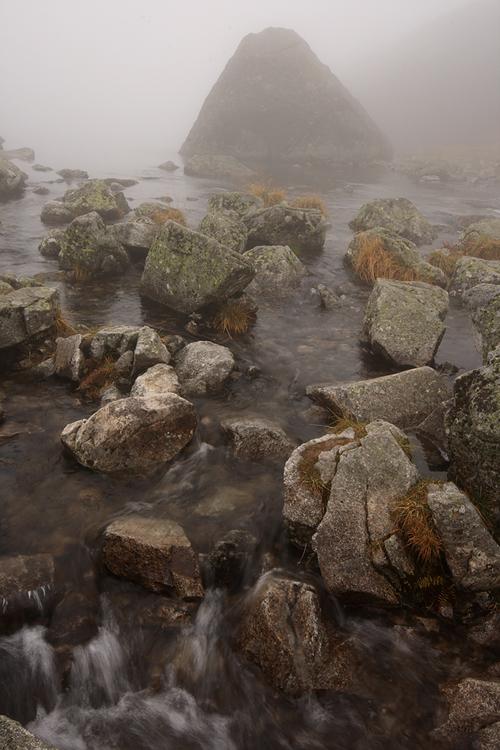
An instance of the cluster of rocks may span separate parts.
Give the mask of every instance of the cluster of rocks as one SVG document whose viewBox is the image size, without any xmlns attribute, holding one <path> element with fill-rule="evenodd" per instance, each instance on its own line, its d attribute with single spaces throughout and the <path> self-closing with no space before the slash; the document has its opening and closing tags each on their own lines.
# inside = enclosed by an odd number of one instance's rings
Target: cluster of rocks
<svg viewBox="0 0 500 750">
<path fill-rule="evenodd" d="M 98 213 L 103 219 L 108 221 L 121 219 L 130 209 L 123 193 L 113 193 L 104 180 L 88 180 L 78 187 L 67 191 L 62 200 L 49 202 L 42 208 L 41 219 L 45 224 L 54 225 L 67 224 L 75 218 L 94 211 Z"/>
</svg>

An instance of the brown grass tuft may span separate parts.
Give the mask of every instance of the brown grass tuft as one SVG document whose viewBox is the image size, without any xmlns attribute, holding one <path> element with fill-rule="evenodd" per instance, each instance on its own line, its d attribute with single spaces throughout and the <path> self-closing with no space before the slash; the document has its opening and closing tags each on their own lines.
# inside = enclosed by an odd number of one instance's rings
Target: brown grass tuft
<svg viewBox="0 0 500 750">
<path fill-rule="evenodd" d="M 433 523 L 431 514 L 427 502 L 427 492 L 429 484 L 434 483 L 428 480 L 422 480 L 412 487 L 408 494 L 396 502 L 393 511 L 393 516 L 396 523 L 397 529 L 405 540 L 407 545 L 417 560 L 424 565 L 428 565 L 438 562 L 443 548 L 442 541 Z"/>
<path fill-rule="evenodd" d="M 77 265 L 68 273 L 70 280 L 74 283 L 82 284 L 88 282 L 92 278 L 92 274 L 90 270 L 81 265 Z"/>
<path fill-rule="evenodd" d="M 331 450 L 336 446 L 346 445 L 352 441 L 347 438 L 341 438 L 334 436 L 330 440 L 310 446 L 303 452 L 298 469 L 301 480 L 304 484 L 311 492 L 321 495 L 327 491 L 329 487 L 322 481 L 317 467 L 317 463 L 321 453 Z"/>
<path fill-rule="evenodd" d="M 500 239 L 495 239 L 486 235 L 480 235 L 475 239 L 471 237 L 466 242 L 461 245 L 461 250 L 463 255 L 470 256 L 487 260 L 500 260 Z"/>
<path fill-rule="evenodd" d="M 220 333 L 229 337 L 242 335 L 248 332 L 256 320 L 255 308 L 247 302 L 243 300 L 229 300 L 215 313 L 213 320 L 213 327 Z"/>
<path fill-rule="evenodd" d="M 248 192 L 257 197 L 262 199 L 265 207 L 270 207 L 280 203 L 286 200 L 287 194 L 285 189 L 271 186 L 270 184 L 262 183 L 253 183 L 248 186 Z"/>
<path fill-rule="evenodd" d="M 160 225 L 168 221 L 173 221 L 183 226 L 187 226 L 187 222 L 185 216 L 181 210 L 179 209 L 167 207 L 168 208 L 158 208 L 158 210 L 154 211 L 150 214 L 150 218 L 156 223 Z"/>
<path fill-rule="evenodd" d="M 385 248 L 382 239 L 373 235 L 364 235 L 358 237 L 358 245 L 359 249 L 353 263 L 353 269 L 360 279 L 366 283 L 373 284 L 377 278 L 383 278 L 404 281 L 428 281 L 428 278 L 423 278 L 415 269 L 398 264 L 389 252 Z"/>
<path fill-rule="evenodd" d="M 449 246 L 432 252 L 428 257 L 427 260 L 430 264 L 442 270 L 447 277 L 451 277 L 454 273 L 457 262 L 464 255 L 457 248 Z"/>
<path fill-rule="evenodd" d="M 293 200 L 291 206 L 296 208 L 311 209 L 315 209 L 320 210 L 322 214 L 326 217 L 328 213 L 327 207 L 322 198 L 317 195 L 307 195 L 303 196 L 300 196 Z"/>
<path fill-rule="evenodd" d="M 77 331 L 64 317 L 61 308 L 57 308 L 54 324 L 57 337 L 68 337 L 77 333 Z"/>
<path fill-rule="evenodd" d="M 115 364 L 112 358 L 108 357 L 99 362 L 90 359 L 86 364 L 89 370 L 87 374 L 81 381 L 77 390 L 84 393 L 85 396 L 91 400 L 97 400 L 105 389 L 109 387 L 115 382 L 117 375 Z"/>
<path fill-rule="evenodd" d="M 366 423 L 360 422 L 348 416 L 335 417 L 335 423 L 330 427 L 330 431 L 336 434 L 339 434 L 346 430 L 351 429 L 354 431 L 355 437 L 359 440 L 367 435 L 366 428 Z"/>
</svg>

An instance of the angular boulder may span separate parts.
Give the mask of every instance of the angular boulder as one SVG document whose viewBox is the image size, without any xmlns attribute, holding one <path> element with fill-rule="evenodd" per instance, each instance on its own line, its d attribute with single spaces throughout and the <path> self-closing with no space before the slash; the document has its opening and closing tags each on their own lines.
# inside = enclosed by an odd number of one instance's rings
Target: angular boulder
<svg viewBox="0 0 500 750">
<path fill-rule="evenodd" d="M 364 320 L 364 332 L 371 348 L 397 366 L 405 366 L 420 367 L 431 363 L 446 330 L 444 322 L 448 309 L 448 295 L 446 291 L 436 286 L 420 282 L 403 282 L 379 278 L 375 283 L 367 304 Z"/>
<path fill-rule="evenodd" d="M 297 288 L 307 272 L 304 265 L 290 248 L 286 246 L 263 246 L 254 248 L 245 253 L 245 260 L 251 265 L 255 272 L 254 278 L 247 288 L 247 293 L 258 299 L 263 298 L 274 299 L 286 297 L 292 291 Z"/>
<path fill-rule="evenodd" d="M 129 218 L 124 221 L 114 225 L 113 230 L 116 237 L 119 242 L 138 256 L 145 257 L 151 246 L 158 230 L 158 224 L 147 216 L 138 216 L 134 213 L 131 213 Z"/>
<path fill-rule="evenodd" d="M 15 165 L 2 156 L 0 156 L 0 200 L 4 200 L 21 195 L 24 191 L 27 175 Z"/>
<path fill-rule="evenodd" d="M 148 326 L 144 326 L 139 330 L 134 350 L 133 369 L 133 373 L 136 374 L 143 372 L 149 368 L 161 363 L 166 364 L 170 363 L 171 356 L 165 345 L 156 331 Z"/>
<path fill-rule="evenodd" d="M 487 284 L 500 285 L 500 261 L 491 260 L 490 261 L 479 258 L 465 256 L 458 260 L 450 283 L 450 291 L 459 296 L 463 296 L 477 285 Z"/>
<path fill-rule="evenodd" d="M 250 34 L 244 38 L 207 98 L 196 121 L 180 152 L 188 158 L 194 154 L 228 154 L 245 162 L 265 165 L 283 163 L 365 162 L 390 156 L 390 148 L 378 129 L 360 105 L 326 66 L 321 63 L 305 41 L 294 31 L 282 28 L 268 28 L 261 32 Z M 271 244 L 289 244 L 279 241 Z"/>
<path fill-rule="evenodd" d="M 94 211 L 107 221 L 117 220 L 121 218 L 130 210 L 126 200 L 122 193 L 113 194 L 108 185 L 102 180 L 89 180 L 76 189 L 68 190 L 63 198 L 64 204 L 74 218 Z"/>
<path fill-rule="evenodd" d="M 174 368 L 166 364 L 158 364 L 148 369 L 143 375 L 141 375 L 137 378 L 131 390 L 131 395 L 139 397 L 160 397 L 166 393 L 178 393 L 180 389 L 180 383 Z"/>
<path fill-rule="evenodd" d="M 152 591 L 159 593 L 168 591 L 181 598 L 199 598 L 203 596 L 203 591 L 197 557 L 182 527 L 171 520 L 130 515 L 114 521 L 105 529 L 102 550 L 103 559 L 107 568 L 115 575 L 135 582 Z"/>
<path fill-rule="evenodd" d="M 175 367 L 181 386 L 183 395 L 198 396 L 219 392 L 224 386 L 235 366 L 235 361 L 231 352 L 228 348 L 209 341 L 200 341 L 189 344 L 179 351 L 175 361 Z"/>
<path fill-rule="evenodd" d="M 0 296 L 0 350 L 20 345 L 28 341 L 39 334 L 49 330 L 54 326 L 59 306 L 59 296 L 56 289 L 42 286 L 34 286 L 32 287 L 22 287 Z"/>
<path fill-rule="evenodd" d="M 244 222 L 248 230 L 247 251 L 262 245 L 277 246 L 288 246 L 297 253 L 322 251 L 325 243 L 327 224 L 321 211 L 317 209 L 308 209 L 296 208 L 282 203 L 270 207 L 259 209 L 244 216 Z"/>
<path fill-rule="evenodd" d="M 93 277 L 103 275 L 111 275 L 123 273 L 128 267 L 129 261 L 126 251 L 116 240 L 113 233 L 109 231 L 99 213 L 91 212 L 74 219 L 67 228 L 59 241 L 60 247 L 58 258 L 59 265 L 61 269 L 75 273 L 79 277 Z"/>
<path fill-rule="evenodd" d="M 142 278 L 141 288 L 144 295 L 173 309 L 188 314 L 196 311 L 211 303 L 219 303 L 240 292 L 247 286 L 254 276 L 254 271 L 242 256 L 227 249 L 211 238 L 168 220 L 159 230 L 148 254 Z"/>
<path fill-rule="evenodd" d="M 479 284 L 471 288 L 464 296 L 464 300 L 471 311 L 472 318 L 475 328 L 479 335 L 481 348 L 483 357 L 483 361 L 486 365 L 489 353 L 493 351 L 496 347 L 500 345 L 500 285 L 490 284 Z"/>
<path fill-rule="evenodd" d="M 430 243 L 437 237 L 437 231 L 422 215 L 410 200 L 403 198 L 395 199 L 378 199 L 363 205 L 356 216 L 349 224 L 350 228 L 355 232 L 365 231 L 379 227 L 413 242 L 417 246 Z"/>
<path fill-rule="evenodd" d="M 107 327 L 100 329 L 93 337 L 90 344 L 90 351 L 91 355 L 95 360 L 100 361 L 106 356 L 117 357 L 122 355 L 126 352 L 133 352 L 135 348 L 141 328 L 136 326 L 119 325 Z"/>
<path fill-rule="evenodd" d="M 80 464 L 95 471 L 106 473 L 118 473 L 143 474 L 153 471 L 172 459 L 192 440 L 197 424 L 196 414 L 193 405 L 172 392 L 155 398 L 131 397 L 111 402 L 102 407 L 90 417 L 67 425 L 61 435 L 61 442 Z"/>
<path fill-rule="evenodd" d="M 63 338 L 56 339 L 56 351 L 54 359 L 54 374 L 59 377 L 68 379 L 74 382 L 79 382 L 83 374 L 85 363 L 85 358 L 81 349 L 82 339 L 81 333 Z"/>
<path fill-rule="evenodd" d="M 256 461 L 285 461 L 294 449 L 295 445 L 280 426 L 268 419 L 261 417 L 243 416 L 224 419 L 221 423 L 222 429 L 228 437 L 235 455 L 240 458 Z"/>
<path fill-rule="evenodd" d="M 241 253 L 245 251 L 248 234 L 247 230 L 243 222 L 238 218 L 236 214 L 233 215 L 228 212 L 211 212 L 206 215 L 200 223 L 198 230 L 201 233 L 213 238 L 223 246 L 236 253 Z"/>
<path fill-rule="evenodd" d="M 262 199 L 252 194 L 248 193 L 233 191 L 228 191 L 211 195 L 208 202 L 208 213 L 223 213 L 227 212 L 231 214 L 236 214 L 239 219 L 243 219 L 249 212 L 259 209 L 263 207 L 263 203 Z"/>
</svg>

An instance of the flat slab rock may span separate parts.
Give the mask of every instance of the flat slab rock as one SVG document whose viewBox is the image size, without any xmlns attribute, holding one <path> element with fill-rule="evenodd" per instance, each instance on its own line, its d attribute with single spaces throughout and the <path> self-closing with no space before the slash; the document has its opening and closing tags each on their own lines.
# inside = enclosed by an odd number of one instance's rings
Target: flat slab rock
<svg viewBox="0 0 500 750">
<path fill-rule="evenodd" d="M 368 422 L 378 419 L 385 420 L 403 429 L 416 428 L 435 411 L 441 409 L 443 402 L 450 398 L 450 389 L 444 377 L 429 367 L 422 367 L 358 382 L 326 385 L 311 385 L 306 390 L 307 395 L 316 403 L 336 413 L 352 417 L 357 421 Z"/>
<path fill-rule="evenodd" d="M 235 455 L 241 458 L 258 461 L 267 460 L 276 461 L 285 460 L 294 449 L 295 445 L 280 426 L 266 418 L 242 416 L 225 419 L 221 423 L 222 429 L 228 436 Z"/>
<path fill-rule="evenodd" d="M 176 523 L 166 519 L 148 518 L 135 515 L 119 519 L 110 524 L 105 530 L 102 551 L 104 562 L 110 571 L 119 577 L 136 582 L 148 589 L 159 593 L 169 591 L 182 598 L 198 598 L 203 596 L 203 591 L 197 557 L 182 527 Z"/>
</svg>

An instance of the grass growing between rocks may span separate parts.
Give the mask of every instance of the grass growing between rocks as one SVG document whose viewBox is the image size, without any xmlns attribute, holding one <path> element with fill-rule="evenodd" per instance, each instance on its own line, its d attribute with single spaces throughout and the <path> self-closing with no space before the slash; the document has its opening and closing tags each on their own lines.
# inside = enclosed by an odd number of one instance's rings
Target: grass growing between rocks
<svg viewBox="0 0 500 750">
<path fill-rule="evenodd" d="M 352 440 L 348 438 L 341 438 L 333 435 L 330 440 L 324 441 L 315 445 L 308 446 L 303 453 L 298 468 L 298 472 L 302 483 L 314 494 L 325 496 L 329 490 L 329 485 L 322 481 L 317 465 L 318 461 L 321 454 L 329 451 L 338 446 L 349 444 Z"/>
<path fill-rule="evenodd" d="M 306 195 L 304 196 L 300 196 L 293 200 L 291 206 L 295 208 L 310 209 L 316 209 L 320 211 L 325 217 L 328 215 L 328 211 L 326 205 L 319 195 Z"/>
<path fill-rule="evenodd" d="M 219 333 L 227 336 L 230 338 L 248 333 L 256 319 L 256 312 L 253 306 L 242 300 L 228 300 L 215 314 L 213 320 L 213 326 Z"/>
<path fill-rule="evenodd" d="M 157 224 L 161 225 L 168 221 L 173 221 L 183 226 L 187 226 L 187 221 L 183 212 L 179 209 L 168 207 L 166 208 L 158 208 L 158 210 L 154 211 L 150 214 L 150 218 Z"/>
<path fill-rule="evenodd" d="M 92 277 L 91 271 L 85 267 L 81 265 L 76 265 L 68 274 L 68 275 L 72 283 L 83 284 L 89 282 Z"/>
<path fill-rule="evenodd" d="M 274 187 L 269 184 L 263 183 L 254 183 L 249 185 L 247 189 L 249 193 L 259 198 L 263 201 L 265 207 L 270 207 L 278 204 L 286 200 L 287 194 L 285 189 L 278 187 Z"/>
<path fill-rule="evenodd" d="M 358 238 L 359 250 L 353 262 L 353 270 L 364 283 L 373 284 L 378 278 L 382 278 L 403 281 L 429 281 L 428 277 L 424 278 L 416 269 L 397 263 L 392 255 L 385 248 L 383 242 L 379 237 L 373 236 L 363 236 Z"/>
<path fill-rule="evenodd" d="M 96 362 L 91 359 L 87 361 L 88 372 L 81 381 L 77 390 L 81 392 L 88 400 L 95 401 L 99 399 L 103 391 L 115 383 L 117 377 L 117 373 L 114 360 L 110 357 L 105 357 L 102 361 Z"/>
<path fill-rule="evenodd" d="M 449 279 L 453 275 L 457 262 L 464 257 L 473 257 L 485 260 L 500 260 L 500 240 L 485 235 L 481 235 L 474 238 L 470 238 L 459 246 L 445 243 L 443 249 L 439 249 L 434 251 L 429 255 L 428 260 L 432 265 L 441 269 Z"/>
<path fill-rule="evenodd" d="M 62 338 L 77 334 L 77 330 L 65 319 L 61 309 L 57 308 L 54 325 L 56 336 Z"/>
<path fill-rule="evenodd" d="M 446 246 L 442 249 L 436 250 L 429 255 L 427 259 L 429 263 L 443 271 L 445 275 L 449 278 L 453 275 L 457 262 L 464 255 L 458 249 L 452 246 Z"/>
<path fill-rule="evenodd" d="M 359 440 L 367 435 L 366 427 L 366 423 L 360 422 L 347 415 L 342 415 L 340 416 L 334 415 L 334 424 L 330 427 L 330 431 L 336 434 L 339 434 L 347 430 L 352 429 L 354 433 L 355 438 Z"/>
</svg>

